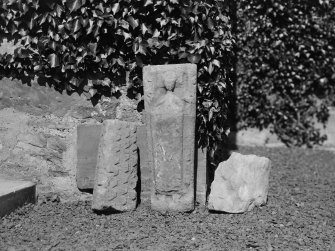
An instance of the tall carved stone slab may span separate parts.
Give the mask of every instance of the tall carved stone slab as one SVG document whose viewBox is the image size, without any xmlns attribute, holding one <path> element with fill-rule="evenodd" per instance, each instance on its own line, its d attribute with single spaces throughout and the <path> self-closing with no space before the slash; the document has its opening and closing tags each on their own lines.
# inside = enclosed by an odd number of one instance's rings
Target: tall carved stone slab
<svg viewBox="0 0 335 251">
<path fill-rule="evenodd" d="M 117 120 L 106 120 L 103 124 L 102 129 L 98 153 L 97 168 L 96 166 L 95 181 L 93 195 L 92 209 L 100 211 L 128 211 L 136 209 L 137 199 L 136 187 L 137 183 L 137 164 L 138 160 L 136 140 L 136 124 Z"/>
<path fill-rule="evenodd" d="M 196 95 L 197 69 L 195 64 L 180 64 L 178 65 L 169 65 L 147 66 L 143 68 L 144 92 L 144 98 L 145 102 L 148 149 L 149 158 L 148 162 L 151 167 L 152 177 L 151 200 L 151 207 L 156 210 L 164 212 L 169 211 L 190 211 L 194 209 L 194 160 L 196 105 Z"/>
</svg>

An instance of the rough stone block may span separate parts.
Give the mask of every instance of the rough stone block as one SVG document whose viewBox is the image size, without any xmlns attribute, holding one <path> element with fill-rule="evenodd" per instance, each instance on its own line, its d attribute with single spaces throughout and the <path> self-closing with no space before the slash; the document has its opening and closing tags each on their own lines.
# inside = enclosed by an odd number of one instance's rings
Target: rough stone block
<svg viewBox="0 0 335 251">
<path fill-rule="evenodd" d="M 0 176 L 0 218 L 10 213 L 16 209 L 28 203 L 35 203 L 36 199 L 36 187 L 35 183 L 29 181 L 9 180 Z"/>
<path fill-rule="evenodd" d="M 102 129 L 98 153 L 98 157 L 95 178 L 95 183 L 93 193 L 93 198 L 92 209 L 102 211 L 128 211 L 136 209 L 137 199 L 136 187 L 137 185 L 137 164 L 138 158 L 136 140 L 136 124 L 134 123 L 116 120 L 105 120 L 103 124 Z"/>
<path fill-rule="evenodd" d="M 208 182 L 207 165 L 207 149 L 205 148 L 203 149 L 198 149 L 197 154 L 197 161 L 196 166 L 197 164 L 196 171 L 196 201 L 199 205 L 200 206 L 204 206 L 206 205 L 207 187 Z"/>
<path fill-rule="evenodd" d="M 214 180 L 211 186 L 211 191 L 208 202 L 208 208 L 211 210 L 221 211 L 231 213 L 241 213 L 252 210 L 254 207 L 266 204 L 269 184 L 269 175 L 271 167 L 271 161 L 267 158 L 254 155 L 244 155 L 234 152 L 227 161 L 221 162 L 215 172 Z"/>
<path fill-rule="evenodd" d="M 94 185 L 94 180 L 97 161 L 99 144 L 101 131 L 101 127 L 100 123 L 95 125 L 78 125 L 77 130 L 77 170 L 76 177 L 77 187 L 80 189 L 93 189 Z"/>
<path fill-rule="evenodd" d="M 190 211 L 194 209 L 194 161 L 196 101 L 197 66 L 193 64 L 180 64 L 178 65 L 165 65 L 147 66 L 143 68 L 144 97 L 146 113 L 146 125 L 147 131 L 149 164 L 151 165 L 152 179 L 151 204 L 152 209 L 164 212 L 169 211 Z"/>
</svg>

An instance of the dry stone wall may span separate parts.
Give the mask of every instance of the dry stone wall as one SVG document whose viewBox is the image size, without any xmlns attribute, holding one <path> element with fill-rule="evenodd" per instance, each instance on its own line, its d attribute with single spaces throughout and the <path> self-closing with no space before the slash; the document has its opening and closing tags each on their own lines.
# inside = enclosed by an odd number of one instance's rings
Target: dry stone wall
<svg viewBox="0 0 335 251">
<path fill-rule="evenodd" d="M 43 197 L 55 193 L 63 200 L 86 199 L 91 196 L 81 193 L 78 189 L 76 183 L 77 147 L 77 125 L 99 124 L 106 119 L 114 119 L 120 117 L 125 120 L 132 121 L 141 121 L 141 114 L 137 112 L 137 101 L 128 99 L 123 93 L 120 99 L 113 98 L 105 99 L 95 106 L 83 95 L 59 93 L 49 86 L 40 86 L 37 82 L 33 82 L 30 86 L 19 81 L 5 78 L 0 81 L 0 174 L 15 178 L 22 178 L 31 180 L 37 183 L 37 194 Z"/>
</svg>

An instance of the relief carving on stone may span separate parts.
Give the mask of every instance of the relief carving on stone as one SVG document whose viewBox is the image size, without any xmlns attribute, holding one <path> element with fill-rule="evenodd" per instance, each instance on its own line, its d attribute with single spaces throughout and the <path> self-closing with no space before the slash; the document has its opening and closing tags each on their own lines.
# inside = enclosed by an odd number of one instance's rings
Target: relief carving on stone
<svg viewBox="0 0 335 251">
<path fill-rule="evenodd" d="M 194 209 L 194 157 L 195 135 L 196 101 L 196 65 L 190 64 L 181 64 L 179 65 L 170 65 L 148 66 L 144 67 L 144 88 L 148 147 L 149 149 L 149 162 L 151 166 L 152 176 L 152 183 L 151 202 L 152 208 L 161 211 L 190 211 Z"/>
</svg>

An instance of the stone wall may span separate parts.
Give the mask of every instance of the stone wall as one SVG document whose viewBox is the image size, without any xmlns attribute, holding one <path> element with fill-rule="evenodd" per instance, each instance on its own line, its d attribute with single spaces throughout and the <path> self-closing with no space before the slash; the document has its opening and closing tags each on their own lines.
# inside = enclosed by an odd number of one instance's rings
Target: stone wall
<svg viewBox="0 0 335 251">
<path fill-rule="evenodd" d="M 59 93 L 52 88 L 34 83 L 30 86 L 23 84 L 19 80 L 0 79 L 0 175 L 31 180 L 37 183 L 37 192 L 41 196 L 57 193 L 62 200 L 85 199 L 86 195 L 79 192 L 76 185 L 75 180 L 77 157 L 77 124 L 98 124 L 107 119 L 120 119 L 140 123 L 142 115 L 137 112 L 137 101 L 129 99 L 124 93 L 120 98 L 106 99 L 94 107 L 83 95 L 74 94 L 70 96 L 65 93 Z"/>
</svg>

